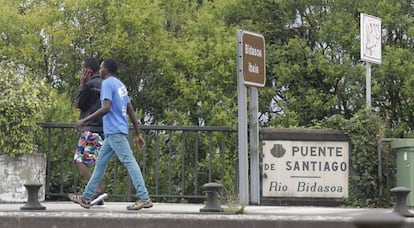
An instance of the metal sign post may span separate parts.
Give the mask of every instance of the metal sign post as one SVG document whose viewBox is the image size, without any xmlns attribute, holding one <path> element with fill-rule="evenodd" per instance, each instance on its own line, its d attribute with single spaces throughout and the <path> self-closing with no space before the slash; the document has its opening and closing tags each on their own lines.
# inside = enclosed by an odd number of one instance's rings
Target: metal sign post
<svg viewBox="0 0 414 228">
<path fill-rule="evenodd" d="M 368 62 L 366 62 L 366 104 L 367 108 L 371 108 L 371 64 Z"/>
<path fill-rule="evenodd" d="M 242 60 L 242 48 L 240 38 L 241 34 L 238 30 L 237 36 L 238 34 L 238 74 L 237 78 L 238 92 L 238 150 L 239 186 L 239 196 L 241 205 L 249 205 L 248 179 L 248 168 L 247 145 L 247 103 L 245 98 L 247 97 L 246 87 L 243 82 L 242 77 L 243 72 L 241 58 Z"/>
<path fill-rule="evenodd" d="M 250 103 L 251 107 L 249 110 L 251 114 L 250 143 L 250 177 L 251 184 L 250 193 L 251 191 L 250 203 L 255 204 L 260 204 L 260 184 L 259 161 L 259 140 L 258 109 L 258 96 L 257 87 L 263 87 L 265 84 L 265 45 L 263 35 L 245 31 L 237 30 L 238 46 L 238 73 L 237 77 L 238 85 L 238 123 L 239 181 L 239 189 L 240 205 L 249 205 L 249 177 L 247 134 L 247 105 L 246 98 L 247 94 L 246 89 L 246 85 L 250 85 Z"/>
<path fill-rule="evenodd" d="M 251 86 L 250 89 L 250 106 L 251 126 L 249 130 L 250 134 L 250 174 L 251 178 L 250 183 L 250 203 L 256 205 L 260 205 L 260 172 L 259 159 L 260 161 L 259 154 L 259 133 L 258 110 L 258 91 L 257 87 Z"/>
</svg>

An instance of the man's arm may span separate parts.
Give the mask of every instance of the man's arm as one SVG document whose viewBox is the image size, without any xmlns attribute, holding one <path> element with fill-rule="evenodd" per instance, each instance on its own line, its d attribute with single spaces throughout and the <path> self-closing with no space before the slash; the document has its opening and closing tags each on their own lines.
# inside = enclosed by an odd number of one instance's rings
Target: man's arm
<svg viewBox="0 0 414 228">
<path fill-rule="evenodd" d="M 78 121 L 76 125 L 77 127 L 78 128 L 84 126 L 87 122 L 100 118 L 110 111 L 111 105 L 111 100 L 105 99 L 103 102 L 103 103 L 102 107 L 95 112 L 88 116 Z"/>
<path fill-rule="evenodd" d="M 90 101 L 89 94 L 85 94 L 91 89 L 89 88 L 85 88 L 87 87 L 86 84 L 89 79 L 89 78 L 93 76 L 93 72 L 87 71 L 83 71 L 80 79 L 80 83 L 78 92 L 76 98 L 74 102 L 74 106 L 82 110 L 87 110 L 87 109 L 91 102 Z"/>
<path fill-rule="evenodd" d="M 135 115 L 135 111 L 134 111 L 132 106 L 131 103 L 128 103 L 127 110 L 127 112 L 131 122 L 132 122 L 134 130 L 136 135 L 139 135 L 140 133 L 138 126 L 138 122 L 136 117 Z"/>
<path fill-rule="evenodd" d="M 137 119 L 135 115 L 135 111 L 134 111 L 131 103 L 128 103 L 127 110 L 128 115 L 133 125 L 133 126 L 135 133 L 135 141 L 139 149 L 142 149 L 145 144 L 145 140 L 144 139 L 140 133 L 139 126 L 138 128 L 138 123 Z"/>
</svg>

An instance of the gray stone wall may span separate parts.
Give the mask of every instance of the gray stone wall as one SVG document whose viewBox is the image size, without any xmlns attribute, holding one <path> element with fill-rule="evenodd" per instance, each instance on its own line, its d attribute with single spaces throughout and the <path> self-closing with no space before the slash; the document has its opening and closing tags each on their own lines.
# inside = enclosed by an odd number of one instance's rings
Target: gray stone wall
<svg viewBox="0 0 414 228">
<path fill-rule="evenodd" d="M 5 202 L 27 202 L 27 191 L 23 184 L 43 184 L 39 191 L 39 201 L 45 201 L 45 188 L 44 190 L 46 175 L 46 156 L 43 154 L 30 154 L 20 155 L 13 157 L 4 154 L 0 154 L 0 203 Z"/>
</svg>

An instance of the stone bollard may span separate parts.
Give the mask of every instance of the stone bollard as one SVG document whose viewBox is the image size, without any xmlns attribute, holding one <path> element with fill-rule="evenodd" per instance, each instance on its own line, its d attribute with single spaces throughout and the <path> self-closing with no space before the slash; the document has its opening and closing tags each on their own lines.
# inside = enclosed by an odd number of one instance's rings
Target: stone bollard
<svg viewBox="0 0 414 228">
<path fill-rule="evenodd" d="M 26 187 L 28 194 L 28 200 L 26 204 L 24 206 L 20 207 L 20 210 L 44 210 L 47 208 L 40 204 L 38 194 L 39 194 L 39 190 L 42 185 L 40 184 L 25 184 L 24 186 Z"/>
<path fill-rule="evenodd" d="M 391 213 L 387 213 L 381 212 L 383 213 L 371 213 L 358 216 L 353 220 L 353 222 L 356 228 L 397 228 L 401 226 L 404 222 L 404 218 L 398 214 L 393 212 Z"/>
<path fill-rule="evenodd" d="M 399 186 L 392 189 L 390 190 L 395 194 L 396 202 L 396 206 L 393 212 L 397 213 L 402 216 L 407 217 L 414 217 L 414 214 L 409 211 L 407 206 L 406 204 L 407 200 L 407 196 L 410 192 L 410 189 L 409 189 L 405 187 Z"/>
<path fill-rule="evenodd" d="M 202 187 L 207 193 L 207 201 L 205 207 L 201 208 L 200 211 L 201 212 L 224 212 L 224 209 L 222 208 L 218 199 L 219 192 L 223 189 L 223 185 L 217 183 L 211 182 L 202 186 Z"/>
</svg>

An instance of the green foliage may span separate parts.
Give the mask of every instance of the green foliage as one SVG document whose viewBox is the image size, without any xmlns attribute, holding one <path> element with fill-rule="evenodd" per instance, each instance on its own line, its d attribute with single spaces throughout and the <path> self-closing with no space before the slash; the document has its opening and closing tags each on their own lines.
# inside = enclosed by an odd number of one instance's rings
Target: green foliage
<svg viewBox="0 0 414 228">
<path fill-rule="evenodd" d="M 323 121 L 320 126 L 330 129 L 340 130 L 349 136 L 350 140 L 351 156 L 351 166 L 349 182 L 349 197 L 347 202 L 350 206 L 365 207 L 373 207 L 381 204 L 378 197 L 378 162 L 377 145 L 380 139 L 384 138 L 385 134 L 384 130 L 385 128 L 383 119 L 377 114 L 367 109 L 359 110 L 351 119 L 346 119 L 339 115 L 332 116 Z M 395 157 L 393 161 L 390 159 L 386 160 L 386 166 L 395 166 Z M 389 198 L 385 202 L 390 202 Z"/>
<path fill-rule="evenodd" d="M 386 1 L 274 1 L 232 0 L 185 2 L 177 0 L 135 1 L 92 0 L 84 1 L 67 0 L 35 1 L 23 4 L 18 1 L 2 1 L 4 12 L 0 18 L 3 30 L 0 48 L 1 58 L 24 64 L 61 92 L 65 92 L 73 99 L 77 89 L 80 61 L 87 56 L 94 56 L 100 59 L 112 57 L 121 62 L 119 75 L 129 88 L 134 106 L 141 115 L 141 123 L 156 124 L 225 125 L 235 126 L 237 110 L 236 95 L 236 29 L 250 30 L 263 34 L 266 40 L 267 84 L 260 91 L 259 108 L 262 126 L 310 126 L 312 122 L 337 114 L 349 119 L 359 110 L 365 107 L 364 68 L 360 61 L 359 44 L 359 14 L 362 12 L 381 17 L 384 29 L 383 44 L 383 65 L 372 65 L 372 102 L 387 122 L 393 135 L 402 137 L 413 129 L 411 76 L 414 72 L 410 50 L 414 34 L 411 5 L 406 1 L 397 1 L 393 4 Z"/>
<path fill-rule="evenodd" d="M 78 120 L 79 116 L 79 110 L 73 106 L 73 101 L 70 100 L 70 96 L 65 93 L 59 93 L 55 90 L 51 90 L 50 102 L 45 108 L 43 112 L 43 117 L 42 122 L 61 122 L 74 123 Z"/>
<path fill-rule="evenodd" d="M 35 79 L 28 69 L 21 66 L 16 65 L 11 62 L 5 62 L 0 64 L 0 94 L 0 143 L 1 153 L 8 154 L 12 156 L 22 154 L 38 152 L 35 137 L 38 133 L 39 128 L 36 122 L 42 119 L 42 109 L 49 104 L 49 88 L 43 79 Z"/>
</svg>

